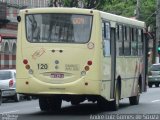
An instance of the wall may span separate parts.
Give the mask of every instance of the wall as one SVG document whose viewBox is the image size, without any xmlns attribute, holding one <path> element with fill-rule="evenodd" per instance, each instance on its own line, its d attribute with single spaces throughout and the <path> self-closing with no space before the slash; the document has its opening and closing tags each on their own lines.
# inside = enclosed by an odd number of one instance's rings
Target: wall
<svg viewBox="0 0 160 120">
<path fill-rule="evenodd" d="M 16 67 L 16 38 L 3 38 L 0 44 L 0 69 L 15 69 Z"/>
</svg>

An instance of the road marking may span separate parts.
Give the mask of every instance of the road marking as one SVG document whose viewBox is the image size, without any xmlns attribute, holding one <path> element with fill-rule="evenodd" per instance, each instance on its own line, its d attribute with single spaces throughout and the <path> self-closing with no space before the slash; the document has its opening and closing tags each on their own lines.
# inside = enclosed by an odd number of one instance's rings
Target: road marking
<svg viewBox="0 0 160 120">
<path fill-rule="evenodd" d="M 152 100 L 154 101 L 150 101 L 153 102 L 159 102 L 160 100 Z"/>
<path fill-rule="evenodd" d="M 1 113 L 1 114 L 5 114 L 17 112 L 20 110 L 14 110 L 16 111 L 10 111 Z"/>
</svg>

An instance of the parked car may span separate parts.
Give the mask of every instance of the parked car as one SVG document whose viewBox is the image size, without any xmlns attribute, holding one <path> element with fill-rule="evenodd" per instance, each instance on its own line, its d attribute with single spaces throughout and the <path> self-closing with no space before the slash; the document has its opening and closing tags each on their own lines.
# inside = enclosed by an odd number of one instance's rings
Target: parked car
<svg viewBox="0 0 160 120">
<path fill-rule="evenodd" d="M 20 100 L 20 96 L 17 92 L 16 94 L 16 70 L 8 69 L 10 70 L 0 70 L 0 88 L 2 92 L 2 98 L 5 98 L 10 99 L 8 98 L 15 100 L 13 101 L 19 102 Z"/>
<path fill-rule="evenodd" d="M 148 86 L 151 87 L 153 86 L 151 85 L 156 85 L 154 86 L 159 87 L 160 83 L 160 64 L 155 64 L 151 65 L 151 67 L 149 68 L 148 77 Z"/>
</svg>

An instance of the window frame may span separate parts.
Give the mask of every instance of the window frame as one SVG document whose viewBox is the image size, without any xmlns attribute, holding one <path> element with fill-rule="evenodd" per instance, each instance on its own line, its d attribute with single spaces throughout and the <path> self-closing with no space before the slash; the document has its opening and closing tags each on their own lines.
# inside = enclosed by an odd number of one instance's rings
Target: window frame
<svg viewBox="0 0 160 120">
<path fill-rule="evenodd" d="M 66 44 L 84 44 L 88 43 L 91 39 L 91 36 L 93 32 L 92 27 L 93 29 L 93 24 L 94 16 L 89 14 L 82 14 L 68 13 L 67 14 L 61 13 L 38 13 L 34 14 L 35 13 L 31 14 L 26 14 L 25 17 L 25 28 L 26 40 L 31 43 L 33 44 L 36 43 L 51 43 Z M 27 15 L 38 15 L 39 14 L 53 14 L 68 15 L 77 15 L 88 16 L 92 17 L 89 19 L 91 19 L 90 24 L 91 24 L 90 31 L 88 38 L 89 39 L 84 42 L 33 42 L 29 40 L 28 41 L 27 34 L 27 22 L 26 24 L 27 20 L 26 19 Z"/>
</svg>

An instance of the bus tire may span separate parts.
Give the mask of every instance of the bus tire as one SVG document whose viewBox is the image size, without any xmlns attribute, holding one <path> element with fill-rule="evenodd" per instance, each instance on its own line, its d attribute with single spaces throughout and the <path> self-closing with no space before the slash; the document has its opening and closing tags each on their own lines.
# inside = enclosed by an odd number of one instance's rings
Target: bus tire
<svg viewBox="0 0 160 120">
<path fill-rule="evenodd" d="M 138 90 L 137 94 L 138 92 L 137 96 L 135 96 L 129 97 L 130 106 L 131 105 L 138 105 L 139 104 L 140 92 L 140 86 L 138 84 Z"/>
<path fill-rule="evenodd" d="M 41 110 L 44 111 L 56 111 L 60 110 L 62 102 L 62 98 L 61 100 L 59 97 L 53 96 L 55 97 L 43 97 L 39 98 L 39 105 Z"/>
<path fill-rule="evenodd" d="M 115 100 L 110 102 L 109 104 L 110 110 L 115 111 L 117 111 L 119 109 L 119 105 L 120 95 L 120 90 L 118 84 L 116 85 L 115 94 Z"/>
<path fill-rule="evenodd" d="M 45 97 L 41 97 L 40 99 L 39 97 L 39 106 L 42 112 L 43 111 L 48 111 L 49 109 L 49 105 L 46 98 Z"/>
</svg>

